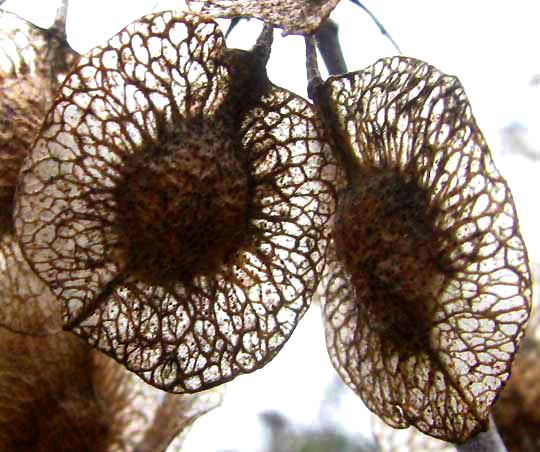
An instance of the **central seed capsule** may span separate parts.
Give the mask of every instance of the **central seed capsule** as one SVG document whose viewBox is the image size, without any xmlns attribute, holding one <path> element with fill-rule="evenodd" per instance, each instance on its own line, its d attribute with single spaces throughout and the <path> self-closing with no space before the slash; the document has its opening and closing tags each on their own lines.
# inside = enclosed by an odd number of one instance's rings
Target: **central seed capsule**
<svg viewBox="0 0 540 452">
<path fill-rule="evenodd" d="M 235 253 L 246 240 L 248 220 L 249 198 L 249 181 L 245 166 L 238 156 L 234 139 L 222 132 L 228 128 L 219 124 L 191 123 L 173 133 L 163 132 L 157 141 L 161 145 L 131 156 L 131 161 L 127 163 L 123 182 L 119 184 L 116 194 L 121 239 L 125 245 L 124 256 L 127 260 L 128 270 L 146 281 L 159 284 L 168 281 L 190 281 L 194 275 L 211 273 Z"/>
<path fill-rule="evenodd" d="M 437 210 L 430 205 L 428 193 L 405 174 L 398 171 L 382 169 L 374 174 L 362 176 L 357 186 L 345 194 L 340 203 L 338 220 L 335 231 L 336 250 L 345 264 L 357 293 L 357 300 L 364 304 L 375 322 L 373 328 L 379 328 L 395 339 L 395 345 L 401 348 L 425 343 L 430 327 L 436 296 L 445 280 L 444 269 L 444 243 L 441 232 L 435 227 Z"/>
</svg>

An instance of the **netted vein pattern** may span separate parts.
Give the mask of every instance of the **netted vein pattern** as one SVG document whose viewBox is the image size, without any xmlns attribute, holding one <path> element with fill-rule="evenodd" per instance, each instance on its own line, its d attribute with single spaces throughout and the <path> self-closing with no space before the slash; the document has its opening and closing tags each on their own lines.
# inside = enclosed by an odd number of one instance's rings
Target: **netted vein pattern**
<svg viewBox="0 0 540 452">
<path fill-rule="evenodd" d="M 329 355 L 339 374 L 384 421 L 400 429 L 412 425 L 435 437 L 458 442 L 487 427 L 488 411 L 509 376 L 510 366 L 529 314 L 531 294 L 527 255 L 510 190 L 494 166 L 491 155 L 472 114 L 469 102 L 459 81 L 418 60 L 398 57 L 379 61 L 362 71 L 328 79 L 326 86 L 337 110 L 337 123 L 348 135 L 357 163 L 356 176 L 339 198 L 330 266 L 324 284 L 324 317 Z"/>
<path fill-rule="evenodd" d="M 44 335 L 39 337 L 16 333 L 0 328 L 0 450 L 45 452 L 54 451 L 130 452 L 177 451 L 192 422 L 221 403 L 223 393 L 220 388 L 192 395 L 165 394 L 145 383 L 118 363 L 96 350 L 71 333 L 46 334 L 61 328 L 60 306 L 41 281 L 24 266 L 19 249 L 6 234 L 1 245 L 2 256 L 8 268 L 2 268 L 1 291 L 11 292 L 17 286 L 16 296 L 22 299 L 20 303 L 14 302 L 10 311 L 11 323 L 23 331 L 40 332 Z M 37 296 L 44 311 L 37 313 L 28 307 L 28 302 Z M 14 275 L 9 285 L 7 275 Z M 27 287 L 19 281 L 29 281 Z"/>
<path fill-rule="evenodd" d="M 334 212 L 331 181 L 336 177 L 336 166 L 327 146 L 321 145 L 316 117 L 310 103 L 261 79 L 261 70 L 232 67 L 251 54 L 227 50 L 217 25 L 205 16 L 167 12 L 145 17 L 127 27 L 105 45 L 90 52 L 68 78 L 20 176 L 15 228 L 31 265 L 64 304 L 64 324 L 152 384 L 173 392 L 194 392 L 226 382 L 237 375 L 259 369 L 279 351 L 306 310 L 324 263 L 328 220 Z M 238 83 L 232 77 L 253 70 L 258 79 Z"/>
<path fill-rule="evenodd" d="M 243 16 L 257 18 L 282 29 L 287 34 L 310 34 L 316 31 L 337 5 L 340 0 L 312 0 L 308 1 L 300 0 L 187 0 L 188 5 L 195 11 L 199 11 L 217 17 L 229 18 Z"/>
<path fill-rule="evenodd" d="M 32 140 L 45 116 L 47 108 L 52 102 L 51 97 L 47 95 L 47 84 L 45 80 L 39 77 L 22 77 L 14 79 L 4 79 L 0 84 L 0 92 L 2 96 L 0 103 L 0 234 L 13 232 L 12 220 L 14 196 L 17 177 L 23 161 L 30 151 Z"/>
</svg>

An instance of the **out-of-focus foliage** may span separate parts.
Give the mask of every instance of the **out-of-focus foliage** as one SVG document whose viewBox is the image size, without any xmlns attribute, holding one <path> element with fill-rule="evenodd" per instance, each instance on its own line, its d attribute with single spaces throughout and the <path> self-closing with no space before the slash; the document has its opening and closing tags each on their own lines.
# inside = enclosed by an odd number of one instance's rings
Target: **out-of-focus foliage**
<svg viewBox="0 0 540 452">
<path fill-rule="evenodd" d="M 261 420 L 266 428 L 267 442 L 263 452 L 377 452 L 376 446 L 365 438 L 359 437 L 352 437 L 340 429 L 330 425 L 326 426 L 322 425 L 307 427 L 301 427 L 295 426 L 287 417 L 280 413 L 276 412 L 264 412 L 261 416 Z"/>
</svg>

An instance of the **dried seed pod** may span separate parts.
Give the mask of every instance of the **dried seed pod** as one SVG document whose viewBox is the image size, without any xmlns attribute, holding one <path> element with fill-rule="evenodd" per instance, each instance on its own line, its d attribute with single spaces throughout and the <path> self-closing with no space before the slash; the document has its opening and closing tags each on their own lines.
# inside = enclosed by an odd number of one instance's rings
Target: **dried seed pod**
<svg viewBox="0 0 540 452">
<path fill-rule="evenodd" d="M 316 31 L 329 16 L 340 0 L 253 0 L 187 0 L 188 6 L 195 11 L 201 12 L 215 17 L 228 18 L 243 16 L 257 18 L 282 29 L 287 34 L 310 34 Z"/>
<path fill-rule="evenodd" d="M 173 394 L 165 393 L 145 383 L 135 375 L 113 360 L 96 350 L 91 350 L 95 367 L 92 379 L 96 396 L 103 408 L 103 413 L 109 416 L 110 431 L 106 450 L 113 452 L 151 452 L 160 451 L 175 452 L 180 450 L 193 422 L 205 414 L 222 404 L 224 393 L 224 386 L 195 394 Z M 81 347 L 91 348 L 81 341 Z"/>
<path fill-rule="evenodd" d="M 221 403 L 221 393 L 214 391 L 193 395 L 166 394 L 146 384 L 111 359 L 93 349 L 73 334 L 65 332 L 44 337 L 34 337 L 0 330 L 0 450 L 43 452 L 57 451 L 144 452 L 163 450 L 179 435 L 183 434 L 195 419 Z"/>
<path fill-rule="evenodd" d="M 92 369 L 91 349 L 76 337 L 68 333 L 43 337 L 32 337 L 0 330 L 0 367 L 2 371 L 0 375 L 0 450 L 28 450 L 39 451 L 62 450 L 106 450 L 105 446 L 110 427 L 108 420 L 101 412 L 102 408 L 94 398 L 91 381 Z"/>
<path fill-rule="evenodd" d="M 209 388 L 259 368 L 272 359 L 288 339 L 307 307 L 324 263 L 328 218 L 334 213 L 332 185 L 337 168 L 328 148 L 321 144 L 315 112 L 307 102 L 267 81 L 264 66 L 268 56 L 262 43 L 251 52 L 227 50 L 217 24 L 205 16 L 176 12 L 167 12 L 145 16 L 84 57 L 63 86 L 19 178 L 16 229 L 27 259 L 64 305 L 64 325 L 154 385 L 172 392 L 193 392 Z"/>
<path fill-rule="evenodd" d="M 23 258 L 16 242 L 13 238 L 13 208 L 16 180 L 23 160 L 29 153 L 32 141 L 52 102 L 53 94 L 69 66 L 78 57 L 64 39 L 54 28 L 47 30 L 39 28 L 13 14 L 0 10 L 0 217 L 0 325 L 12 330 L 35 334 L 43 334 L 55 331 L 60 325 L 52 318 L 59 315 L 60 306 L 49 302 L 52 295 L 42 282 L 35 276 Z M 23 308 L 29 313 L 25 318 L 15 314 Z"/>
<path fill-rule="evenodd" d="M 324 281 L 324 320 L 330 357 L 341 378 L 359 394 L 368 407 L 394 428 L 402 428 L 413 425 L 425 433 L 451 442 L 461 442 L 487 427 L 489 410 L 509 376 L 510 366 L 530 312 L 531 289 L 526 248 L 520 234 L 514 205 L 508 185 L 495 168 L 488 148 L 472 114 L 466 95 L 459 81 L 416 59 L 398 57 L 381 60 L 362 71 L 331 78 L 313 92 L 335 150 L 347 167 L 349 184 L 339 197 L 327 277 Z"/>
</svg>

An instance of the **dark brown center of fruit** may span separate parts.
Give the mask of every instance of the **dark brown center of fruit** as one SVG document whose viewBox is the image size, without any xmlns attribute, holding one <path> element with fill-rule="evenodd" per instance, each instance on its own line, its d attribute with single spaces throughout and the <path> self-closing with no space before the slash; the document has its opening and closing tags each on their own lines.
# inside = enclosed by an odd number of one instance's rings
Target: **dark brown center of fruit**
<svg viewBox="0 0 540 452">
<path fill-rule="evenodd" d="M 233 140 L 218 132 L 224 128 L 218 124 L 196 124 L 176 136 L 168 137 L 165 145 L 151 153 L 150 157 L 129 163 L 124 183 L 119 184 L 117 193 L 118 217 L 123 241 L 125 245 L 128 270 L 138 277 L 155 284 L 173 281 L 189 282 L 194 276 L 213 273 L 235 253 L 246 240 L 247 232 L 249 200 L 249 179 L 244 165 L 238 158 Z"/>
<path fill-rule="evenodd" d="M 373 174 L 361 177 L 357 187 L 344 194 L 340 202 L 338 218 L 335 231 L 335 238 L 338 255 L 343 261 L 355 287 L 357 302 L 362 303 L 374 322 L 373 328 L 380 328 L 387 336 L 395 338 L 400 347 L 426 342 L 431 325 L 436 299 L 445 281 L 445 276 L 442 270 L 444 255 L 444 241 L 440 232 L 436 227 L 437 211 L 431 204 L 427 191 L 418 185 L 415 180 L 396 170 L 381 170 Z"/>
</svg>

